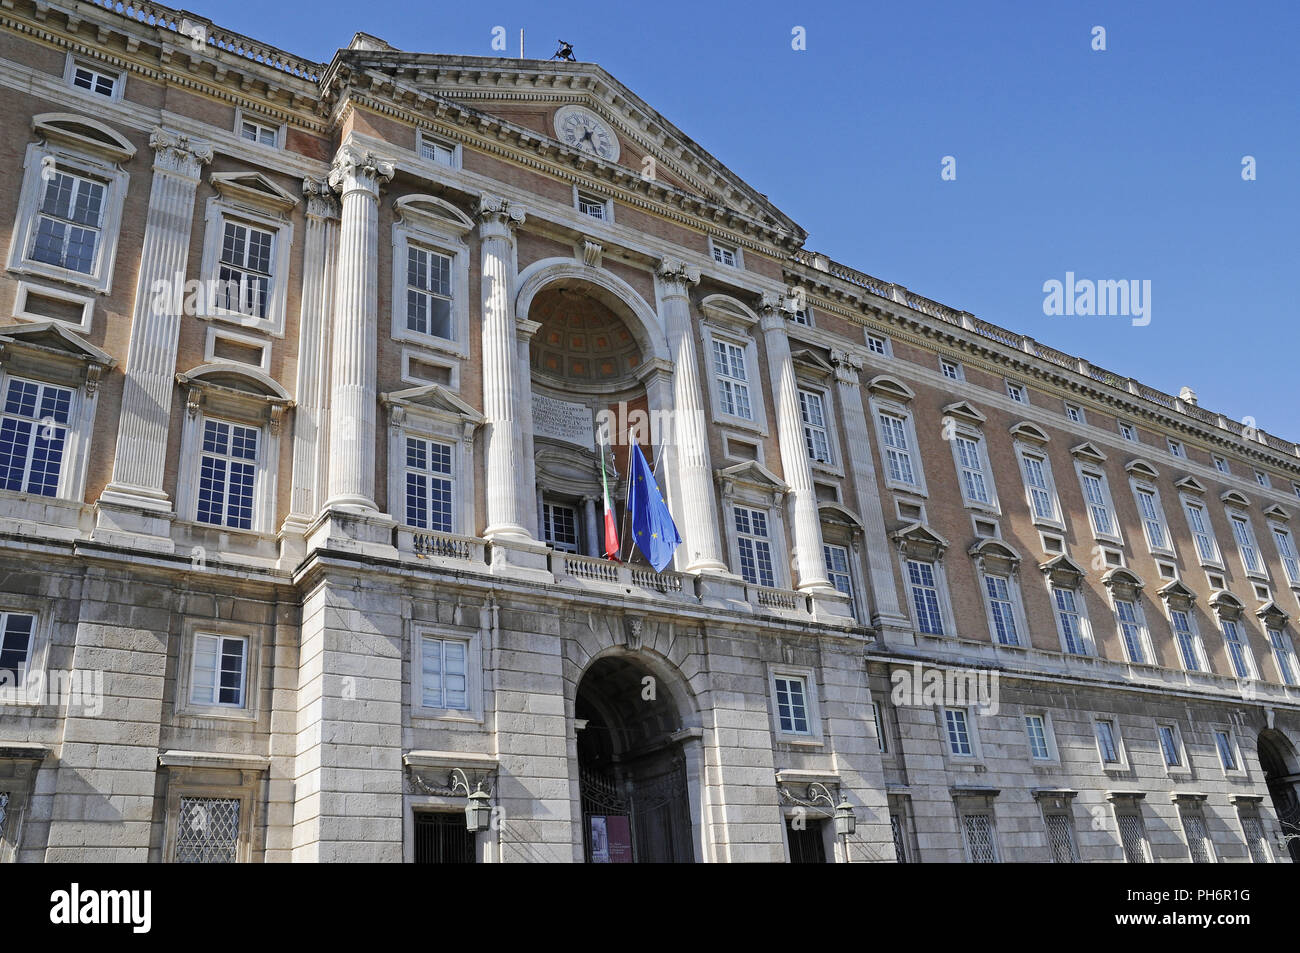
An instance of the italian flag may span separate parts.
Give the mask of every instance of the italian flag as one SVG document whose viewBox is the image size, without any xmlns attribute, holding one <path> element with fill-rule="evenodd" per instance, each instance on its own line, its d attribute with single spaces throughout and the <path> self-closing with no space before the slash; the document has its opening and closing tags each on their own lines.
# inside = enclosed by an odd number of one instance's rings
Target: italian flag
<svg viewBox="0 0 1300 953">
<path fill-rule="evenodd" d="M 604 554 L 608 558 L 618 562 L 621 550 L 621 546 L 618 536 L 616 520 L 609 492 L 605 464 L 604 444 L 599 447 L 603 494 L 604 516 Z"/>
</svg>

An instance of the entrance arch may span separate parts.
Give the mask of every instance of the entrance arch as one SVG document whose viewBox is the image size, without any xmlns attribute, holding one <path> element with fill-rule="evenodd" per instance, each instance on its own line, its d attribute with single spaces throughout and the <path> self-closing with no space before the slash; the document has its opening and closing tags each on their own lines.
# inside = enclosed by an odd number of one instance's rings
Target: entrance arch
<svg viewBox="0 0 1300 953">
<path fill-rule="evenodd" d="M 697 711 L 684 682 L 665 664 L 647 653 L 616 650 L 594 659 L 579 680 L 574 707 L 584 860 L 588 862 L 695 862 L 698 834 L 693 819 L 691 788 L 698 772 L 689 760 L 698 755 L 698 745 L 687 745 L 696 736 Z"/>
<path fill-rule="evenodd" d="M 1300 863 L 1300 768 L 1295 749 L 1282 732 L 1266 728 L 1259 733 L 1257 751 L 1262 771 L 1293 862 Z"/>
</svg>

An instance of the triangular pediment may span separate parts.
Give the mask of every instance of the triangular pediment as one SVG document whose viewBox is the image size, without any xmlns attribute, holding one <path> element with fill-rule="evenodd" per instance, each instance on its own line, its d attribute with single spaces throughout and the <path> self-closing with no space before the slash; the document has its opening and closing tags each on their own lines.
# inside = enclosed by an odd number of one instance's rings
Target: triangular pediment
<svg viewBox="0 0 1300 953">
<path fill-rule="evenodd" d="M 940 559 L 950 544 L 948 540 L 920 522 L 912 522 L 890 533 L 891 537 L 904 555 L 924 559 Z"/>
<path fill-rule="evenodd" d="M 1189 475 L 1175 482 L 1176 487 L 1185 491 L 1203 495 L 1206 493 L 1206 488 L 1200 481 Z"/>
<path fill-rule="evenodd" d="M 277 185 L 266 176 L 256 171 L 236 172 L 212 173 L 210 180 L 211 184 L 222 197 L 234 201 L 252 205 L 282 213 L 288 212 L 299 203 L 299 198 Z"/>
<path fill-rule="evenodd" d="M 725 483 L 740 483 L 784 493 L 788 490 L 788 485 L 773 473 L 755 461 L 749 461 L 715 471 L 718 481 Z"/>
<path fill-rule="evenodd" d="M 792 353 L 791 358 L 796 365 L 819 376 L 827 376 L 834 373 L 834 367 L 820 355 L 810 349 L 800 349 Z"/>
<path fill-rule="evenodd" d="M 1106 458 L 1105 454 L 1094 444 L 1090 442 L 1085 442 L 1074 446 L 1070 450 L 1071 454 L 1079 458 L 1091 460 L 1097 462 L 1103 462 Z"/>
<path fill-rule="evenodd" d="M 1076 588 L 1086 576 L 1086 571 L 1065 554 L 1061 554 L 1039 565 L 1039 569 L 1050 580 L 1053 585 L 1069 588 Z"/>
<path fill-rule="evenodd" d="M 108 368 L 114 367 L 117 362 L 111 355 L 55 322 L 47 321 L 0 327 L 0 344 L 14 344 L 36 348 L 48 353 L 74 358 Z"/>
<path fill-rule="evenodd" d="M 1249 499 L 1243 494 L 1234 490 L 1228 490 L 1221 494 L 1220 498 L 1223 503 L 1240 508 L 1245 508 L 1249 507 Z"/>
<path fill-rule="evenodd" d="M 1185 607 L 1196 601 L 1196 594 L 1180 580 L 1175 579 L 1158 589 L 1156 593 L 1176 607 Z"/>
<path fill-rule="evenodd" d="M 1290 518 L 1290 514 L 1285 508 L 1278 504 L 1274 503 L 1264 508 L 1263 512 L 1266 516 L 1283 521 L 1288 521 Z"/>
<path fill-rule="evenodd" d="M 959 401 L 944 406 L 942 411 L 944 415 L 954 416 L 975 424 L 984 424 L 988 418 L 982 412 L 966 401 Z"/>
<path fill-rule="evenodd" d="M 498 57 L 455 56 L 404 51 L 371 40 L 338 52 L 322 80 L 323 93 L 328 100 L 346 95 L 349 87 L 363 90 L 368 98 L 382 97 L 410 114 L 433 134 L 451 134 L 457 127 L 465 134 L 453 136 L 462 141 L 486 135 L 500 147 L 502 143 L 613 181 L 617 185 L 640 188 L 675 204 L 697 200 L 772 230 L 774 241 L 794 247 L 806 240 L 807 232 L 709 152 L 597 64 Z M 612 140 L 601 147 L 603 157 L 564 141 L 563 118 L 574 113 L 597 120 Z M 792 144 L 790 161 L 798 159 Z"/>
<path fill-rule="evenodd" d="M 1274 600 L 1270 599 L 1255 610 L 1255 614 L 1268 628 L 1279 628 L 1285 625 L 1289 619 L 1288 613 L 1279 606 Z"/>
<path fill-rule="evenodd" d="M 385 406 L 396 406 L 436 413 L 444 416 L 457 417 L 474 424 L 482 423 L 484 419 L 482 414 L 451 391 L 439 384 L 430 384 L 382 394 L 381 401 Z"/>
</svg>

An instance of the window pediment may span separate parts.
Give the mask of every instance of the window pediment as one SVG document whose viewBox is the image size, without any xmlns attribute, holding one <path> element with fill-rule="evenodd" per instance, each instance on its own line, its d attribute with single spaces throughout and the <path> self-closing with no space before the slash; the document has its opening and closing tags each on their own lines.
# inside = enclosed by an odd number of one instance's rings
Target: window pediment
<svg viewBox="0 0 1300 953">
<path fill-rule="evenodd" d="M 788 485 L 773 473 L 755 461 L 749 461 L 715 471 L 715 479 L 725 488 L 730 488 L 738 485 L 779 495 L 785 494 L 789 489 Z"/>
<path fill-rule="evenodd" d="M 1179 580 L 1173 580 L 1156 591 L 1172 608 L 1187 611 L 1191 609 L 1197 598 L 1194 592 Z"/>
<path fill-rule="evenodd" d="M 111 369 L 118 362 L 111 355 L 53 321 L 0 327 L 0 359 L 6 357 L 11 348 L 26 349 Z"/>
<path fill-rule="evenodd" d="M 210 182 L 222 199 L 268 211 L 283 217 L 299 203 L 300 199 L 277 185 L 264 175 L 256 172 L 211 173 Z"/>
<path fill-rule="evenodd" d="M 1263 511 L 1266 516 L 1286 522 L 1290 519 L 1290 514 L 1285 508 L 1278 504 L 1274 503 L 1265 508 Z"/>
<path fill-rule="evenodd" d="M 382 394 L 380 400 L 384 406 L 443 419 L 460 421 L 477 427 L 485 421 L 482 414 L 458 396 L 440 384 L 431 384 Z"/>
<path fill-rule="evenodd" d="M 878 375 L 870 380 L 867 384 L 867 388 L 873 395 L 890 398 L 903 402 L 909 402 L 914 399 L 915 393 L 910 387 L 895 378 L 888 375 Z"/>
<path fill-rule="evenodd" d="M 473 220 L 456 206 L 438 197 L 424 194 L 402 196 L 392 204 L 401 221 L 419 227 L 432 228 L 439 231 L 450 231 L 459 236 L 463 236 L 475 227 Z"/>
<path fill-rule="evenodd" d="M 1209 600 L 1210 607 L 1218 614 L 1225 619 L 1236 620 L 1243 614 L 1245 607 L 1243 603 L 1227 590 L 1219 590 L 1213 594 Z"/>
<path fill-rule="evenodd" d="M 920 522 L 913 522 L 891 533 L 891 537 L 903 555 L 907 557 L 928 560 L 941 559 L 949 544 L 946 539 Z"/>
<path fill-rule="evenodd" d="M 1228 490 L 1221 494 L 1220 498 L 1223 503 L 1244 509 L 1250 507 L 1249 499 L 1243 494 L 1234 490 Z"/>
<path fill-rule="evenodd" d="M 1185 491 L 1202 495 L 1206 493 L 1206 487 L 1192 476 L 1188 475 L 1175 482 L 1176 487 Z"/>
<path fill-rule="evenodd" d="M 1136 458 L 1129 461 L 1125 466 L 1126 472 L 1150 479 L 1157 479 L 1159 475 L 1158 470 L 1151 464 L 1147 461 L 1140 458 Z"/>
<path fill-rule="evenodd" d="M 1094 444 L 1090 442 L 1084 442 L 1070 448 L 1070 453 L 1075 457 L 1101 463 L 1105 461 L 1106 455 Z"/>
<path fill-rule="evenodd" d="M 712 294 L 702 300 L 699 307 L 706 317 L 716 323 L 746 333 L 759 319 L 757 314 L 737 299 L 724 294 Z"/>
<path fill-rule="evenodd" d="M 985 538 L 978 541 L 968 549 L 968 554 L 976 560 L 977 565 L 982 572 L 1006 575 L 1014 574 L 1019 568 L 1021 557 L 1015 550 L 1004 542 L 994 538 Z"/>
<path fill-rule="evenodd" d="M 1042 444 L 1050 443 L 1050 436 L 1040 427 L 1028 421 L 1022 421 L 1009 428 L 1011 434 L 1018 438 Z"/>
<path fill-rule="evenodd" d="M 1144 581 L 1133 572 L 1125 568 L 1116 568 L 1107 572 L 1102 578 L 1102 584 L 1108 588 L 1116 597 L 1133 600 L 1139 596 L 1144 587 Z"/>
<path fill-rule="evenodd" d="M 1066 555 L 1062 554 L 1044 563 L 1040 564 L 1039 568 L 1049 580 L 1052 586 L 1069 589 L 1077 589 L 1086 577 L 1086 571 Z"/>
<path fill-rule="evenodd" d="M 818 505 L 818 511 L 821 522 L 850 527 L 854 532 L 862 532 L 864 528 L 860 519 L 857 514 L 838 503 L 827 502 Z"/>
<path fill-rule="evenodd" d="M 987 417 L 967 401 L 960 401 L 944 406 L 942 410 L 943 414 L 957 417 L 974 424 L 981 425 L 987 421 Z"/>
<path fill-rule="evenodd" d="M 1282 628 L 1289 620 L 1289 615 L 1272 599 L 1255 609 L 1255 614 L 1268 628 Z"/>
<path fill-rule="evenodd" d="M 834 373 L 834 367 L 819 354 L 809 349 L 801 349 L 793 352 L 791 356 L 793 363 L 807 373 L 820 378 L 826 378 Z"/>
<path fill-rule="evenodd" d="M 201 407 L 211 414 L 260 423 L 269 421 L 273 433 L 278 433 L 285 412 L 295 406 L 286 389 L 273 379 L 256 369 L 245 365 L 210 363 L 176 375 L 176 380 L 187 392 L 187 414 L 193 418 Z"/>
<path fill-rule="evenodd" d="M 93 119 L 70 113 L 44 113 L 33 117 L 32 126 L 37 135 L 51 143 L 67 146 L 80 151 L 91 152 L 115 162 L 121 163 L 129 161 L 137 152 L 136 147 L 122 135 L 103 123 Z"/>
</svg>

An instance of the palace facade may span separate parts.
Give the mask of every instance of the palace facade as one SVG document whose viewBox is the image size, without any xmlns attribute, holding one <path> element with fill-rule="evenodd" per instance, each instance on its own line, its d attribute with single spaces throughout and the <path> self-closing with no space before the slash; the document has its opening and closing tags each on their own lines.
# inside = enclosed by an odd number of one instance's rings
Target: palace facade
<svg viewBox="0 0 1300 953">
<path fill-rule="evenodd" d="M 1300 604 L 1300 448 L 1199 406 L 1192 392 L 1170 395 L 812 252 L 799 225 L 597 64 L 409 53 L 361 32 L 328 63 L 310 62 L 194 16 L 148 2 L 11 0 L 0 3 L 1 226 L 9 231 L 0 297 L 0 861 L 905 861 L 1282 862 L 1300 849 L 1300 672 L 1292 640 Z M 634 554 L 624 504 L 631 442 L 651 459 L 684 541 L 663 573 Z M 623 536 L 623 562 L 603 559 L 604 470 Z"/>
</svg>

